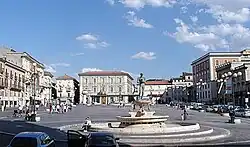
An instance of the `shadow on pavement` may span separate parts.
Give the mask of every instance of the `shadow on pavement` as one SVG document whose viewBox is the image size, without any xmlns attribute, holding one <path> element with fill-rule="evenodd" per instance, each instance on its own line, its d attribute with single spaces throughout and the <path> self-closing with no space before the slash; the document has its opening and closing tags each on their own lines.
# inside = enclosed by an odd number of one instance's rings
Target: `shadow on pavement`
<svg viewBox="0 0 250 147">
<path fill-rule="evenodd" d="M 56 146 L 59 147 L 68 147 L 67 140 L 67 133 L 64 132 L 59 130 L 60 129 L 51 128 L 43 126 L 38 125 L 34 123 L 31 123 L 23 121 L 12 121 L 0 120 L 0 147 L 6 147 L 14 136 L 19 133 L 22 132 L 28 131 L 35 132 L 44 132 L 46 133 L 56 140 Z M 123 143 L 120 143 L 120 146 L 125 147 L 129 147 L 131 146 Z M 84 146 L 83 144 L 82 146 Z"/>
</svg>

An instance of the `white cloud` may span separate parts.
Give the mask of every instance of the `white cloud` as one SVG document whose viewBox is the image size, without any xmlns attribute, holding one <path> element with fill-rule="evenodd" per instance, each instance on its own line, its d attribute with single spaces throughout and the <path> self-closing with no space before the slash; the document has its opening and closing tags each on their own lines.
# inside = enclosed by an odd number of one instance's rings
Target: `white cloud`
<svg viewBox="0 0 250 147">
<path fill-rule="evenodd" d="M 138 59 L 151 60 L 156 59 L 155 53 L 153 52 L 140 52 L 132 56 L 133 59 Z"/>
<path fill-rule="evenodd" d="M 84 47 L 87 48 L 93 49 L 100 48 L 105 48 L 109 46 L 110 44 L 105 41 L 98 39 L 100 38 L 96 36 L 98 35 L 94 35 L 90 33 L 86 34 L 84 34 L 79 36 L 79 37 L 76 38 L 76 40 L 83 41 L 84 43 Z"/>
<path fill-rule="evenodd" d="M 165 36 L 166 34 L 174 38 L 180 43 L 189 43 L 193 45 L 194 47 L 199 48 L 205 51 L 211 50 L 222 49 L 240 50 L 240 49 L 249 47 L 250 45 L 249 39 L 250 37 L 250 29 L 241 24 L 233 23 L 235 24 L 219 23 L 217 24 L 200 27 L 189 26 L 179 19 L 175 19 L 175 22 L 179 25 L 176 29 L 176 32 L 172 33 L 164 32 Z"/>
<path fill-rule="evenodd" d="M 97 48 L 97 44 L 95 43 L 88 43 L 84 44 L 84 47 L 87 48 L 93 49 Z"/>
<path fill-rule="evenodd" d="M 167 34 L 171 37 L 175 38 L 179 43 L 189 43 L 193 45 L 194 47 L 199 48 L 205 51 L 211 50 L 215 50 L 217 48 L 229 48 L 228 43 L 225 39 L 222 38 L 211 32 L 197 32 L 194 30 L 193 30 L 181 20 L 179 19 L 174 19 L 177 24 L 180 25 L 176 28 L 176 32 L 171 34 L 172 33 L 164 33 Z"/>
<path fill-rule="evenodd" d="M 183 14 L 187 13 L 188 9 L 188 7 L 184 6 L 182 6 L 181 9 L 181 13 Z"/>
<path fill-rule="evenodd" d="M 103 71 L 103 70 L 96 68 L 83 68 L 81 72 L 83 73 L 93 71 Z"/>
<path fill-rule="evenodd" d="M 148 28 L 153 28 L 153 25 L 152 25 L 148 23 L 143 19 L 141 19 L 136 16 L 134 11 L 129 11 L 125 17 L 128 21 L 128 25 L 135 26 L 135 27 Z"/>
<path fill-rule="evenodd" d="M 194 23 L 196 23 L 198 21 L 198 17 L 196 16 L 190 16 L 191 21 Z"/>
<path fill-rule="evenodd" d="M 105 48 L 106 46 L 107 48 L 110 44 L 104 41 L 100 42 L 99 41 L 98 45 Z"/>
<path fill-rule="evenodd" d="M 67 63 L 53 63 L 55 64 L 51 64 L 49 65 L 55 68 L 59 66 L 64 67 L 69 67 L 71 65 Z"/>
<path fill-rule="evenodd" d="M 83 53 L 75 53 L 71 54 L 71 56 L 81 56 L 85 54 Z"/>
<path fill-rule="evenodd" d="M 135 9 L 139 9 L 144 8 L 144 6 L 148 5 L 154 7 L 170 7 L 177 2 L 175 1 L 177 0 L 120 0 L 121 3 L 125 5 L 125 7 L 133 8 Z"/>
<path fill-rule="evenodd" d="M 76 40 L 83 41 L 81 40 L 88 41 L 97 41 L 98 39 L 96 36 L 90 33 L 86 34 L 84 34 L 77 37 L 76 36 Z"/>
<path fill-rule="evenodd" d="M 48 65 L 45 64 L 45 71 L 47 71 L 51 73 L 56 73 L 56 71 L 52 66 Z"/>
<path fill-rule="evenodd" d="M 208 7 L 208 9 L 206 9 L 206 12 L 211 13 L 214 18 L 218 20 L 218 22 L 233 22 L 242 23 L 250 20 L 250 11 L 249 9 L 250 5 L 250 1 L 248 0 L 188 0 L 192 2 L 192 3 L 204 5 Z"/>
<path fill-rule="evenodd" d="M 115 3 L 115 1 L 113 0 L 107 0 L 105 1 L 111 5 L 114 5 Z"/>
</svg>

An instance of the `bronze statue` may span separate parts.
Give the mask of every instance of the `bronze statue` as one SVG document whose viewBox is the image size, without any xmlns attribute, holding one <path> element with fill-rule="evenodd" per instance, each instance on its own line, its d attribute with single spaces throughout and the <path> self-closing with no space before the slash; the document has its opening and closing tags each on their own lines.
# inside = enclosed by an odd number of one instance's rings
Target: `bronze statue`
<svg viewBox="0 0 250 147">
<path fill-rule="evenodd" d="M 145 80 L 146 82 L 145 76 L 144 78 L 143 73 L 140 73 L 140 77 L 137 79 L 137 83 L 139 86 L 139 99 L 142 99 L 144 94 Z"/>
</svg>

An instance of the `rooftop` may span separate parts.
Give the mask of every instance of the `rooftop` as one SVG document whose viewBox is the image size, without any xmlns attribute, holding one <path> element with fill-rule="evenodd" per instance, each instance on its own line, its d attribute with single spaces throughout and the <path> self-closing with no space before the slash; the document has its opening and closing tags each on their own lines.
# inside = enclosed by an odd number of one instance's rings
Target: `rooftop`
<svg viewBox="0 0 250 147">
<path fill-rule="evenodd" d="M 44 76 L 54 77 L 53 76 L 53 74 L 47 71 L 44 71 Z"/>
<path fill-rule="evenodd" d="M 132 80 L 133 78 L 129 73 L 118 71 L 91 71 L 89 72 L 79 73 L 79 76 L 129 76 Z"/>
<path fill-rule="evenodd" d="M 76 79 L 66 74 L 63 76 L 57 77 L 56 80 L 76 80 Z"/>
<path fill-rule="evenodd" d="M 240 52 L 210 52 L 202 56 L 197 59 L 196 59 L 190 64 L 192 65 L 208 57 L 215 56 L 234 56 L 238 57 L 242 55 L 242 53 Z"/>
<path fill-rule="evenodd" d="M 167 85 L 172 84 L 167 80 L 148 80 L 144 83 L 147 85 Z"/>
<path fill-rule="evenodd" d="M 183 76 L 192 76 L 193 74 L 192 73 L 184 72 L 183 71 Z"/>
</svg>

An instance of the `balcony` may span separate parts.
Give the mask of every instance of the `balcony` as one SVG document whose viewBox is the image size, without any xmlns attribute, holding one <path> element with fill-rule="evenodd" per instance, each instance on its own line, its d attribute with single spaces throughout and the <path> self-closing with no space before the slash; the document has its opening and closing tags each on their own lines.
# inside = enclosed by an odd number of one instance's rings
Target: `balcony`
<svg viewBox="0 0 250 147">
<path fill-rule="evenodd" d="M 5 81 L 4 80 L 0 80 L 0 88 L 3 89 L 6 87 L 7 87 Z"/>
<path fill-rule="evenodd" d="M 13 82 L 15 83 L 10 85 L 10 89 L 14 91 L 19 91 L 19 92 L 23 90 L 23 87 L 18 83 L 17 85 L 17 82 Z"/>
</svg>

